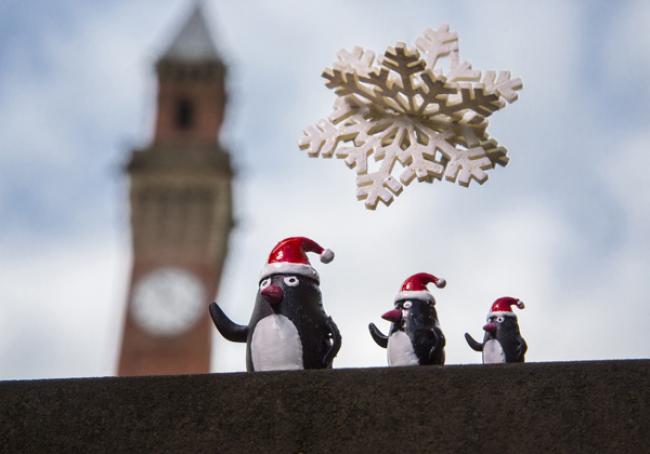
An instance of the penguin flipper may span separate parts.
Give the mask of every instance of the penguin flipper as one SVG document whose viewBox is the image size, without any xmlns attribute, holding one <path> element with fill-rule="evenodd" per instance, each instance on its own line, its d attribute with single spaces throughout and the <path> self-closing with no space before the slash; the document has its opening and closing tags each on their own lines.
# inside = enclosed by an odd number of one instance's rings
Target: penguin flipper
<svg viewBox="0 0 650 454">
<path fill-rule="evenodd" d="M 524 362 L 524 356 L 527 351 L 527 345 L 523 337 L 519 336 L 518 335 L 517 344 L 517 355 L 520 360 L 520 362 Z"/>
<path fill-rule="evenodd" d="M 331 317 L 327 317 L 325 323 L 331 337 L 332 343 L 328 350 L 323 358 L 323 366 L 327 368 L 331 367 L 331 364 L 334 358 L 337 354 L 341 346 L 341 336 L 337 326 Z"/>
<path fill-rule="evenodd" d="M 434 331 L 433 332 L 435 336 L 435 340 L 434 344 L 429 351 L 428 358 L 430 364 L 435 364 L 444 365 L 445 359 L 445 354 L 443 350 L 446 344 L 446 340 L 442 332 L 436 333 L 438 332 Z"/>
<path fill-rule="evenodd" d="M 231 321 L 217 304 L 214 302 L 209 305 L 209 311 L 212 319 L 215 326 L 223 337 L 230 341 L 243 343 L 246 342 L 248 334 L 248 326 L 239 325 Z"/>
<path fill-rule="evenodd" d="M 370 323 L 368 326 L 371 335 L 373 339 L 377 345 L 383 348 L 387 348 L 388 341 L 388 337 L 381 332 L 374 323 Z"/>
<path fill-rule="evenodd" d="M 483 344 L 478 342 L 472 338 L 472 337 L 469 333 L 465 333 L 465 338 L 470 347 L 474 350 L 478 352 L 482 352 L 483 350 Z"/>
</svg>

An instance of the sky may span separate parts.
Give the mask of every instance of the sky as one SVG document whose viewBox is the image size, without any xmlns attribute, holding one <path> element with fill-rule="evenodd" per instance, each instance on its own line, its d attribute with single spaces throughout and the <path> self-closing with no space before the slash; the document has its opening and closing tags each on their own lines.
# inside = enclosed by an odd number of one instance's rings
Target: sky
<svg viewBox="0 0 650 454">
<path fill-rule="evenodd" d="M 642 1 L 537 2 L 495 1 L 387 1 L 347 2 L 251 1 L 245 11 L 236 1 L 204 1 L 217 47 L 228 65 L 230 102 L 222 142 L 230 151 L 238 172 L 234 187 L 236 227 L 217 300 L 232 319 L 245 324 L 252 310 L 260 271 L 271 248 L 284 236 L 305 235 L 336 252 L 336 259 L 327 265 L 311 260 L 320 274 L 325 308 L 341 329 L 343 343 L 335 368 L 386 365 L 386 352 L 374 344 L 366 328 L 370 321 L 388 331 L 381 314 L 389 309 L 404 279 L 421 270 L 446 278 L 448 286 L 432 290 L 446 341 L 447 364 L 477 364 L 482 360 L 462 339 L 465 331 L 480 339 L 486 313 L 496 298 L 508 295 L 523 299 L 527 307 L 518 313 L 521 331 L 529 346 L 527 362 L 650 357 L 646 340 L 650 285 L 650 193 L 647 182 L 650 165 L 650 34 L 650 3 Z M 132 148 L 151 139 L 156 88 L 152 65 L 190 10 L 191 1 L 118 0 L 97 2 L 0 0 L 0 325 L 0 379 L 113 375 L 116 365 L 131 260 L 126 179 L 122 170 Z M 460 36 L 460 55 L 478 69 L 509 70 L 524 81 L 519 101 L 490 117 L 489 133 L 509 150 L 510 165 L 492 170 L 485 185 L 411 184 L 392 205 L 368 212 L 355 197 L 355 175 L 342 161 L 310 159 L 296 146 L 304 128 L 329 114 L 335 97 L 319 76 L 341 49 L 358 45 L 379 52 L 401 40 L 412 45 L 421 31 L 447 23 Z M 213 371 L 245 371 L 244 345 L 229 343 L 214 333 Z"/>
</svg>

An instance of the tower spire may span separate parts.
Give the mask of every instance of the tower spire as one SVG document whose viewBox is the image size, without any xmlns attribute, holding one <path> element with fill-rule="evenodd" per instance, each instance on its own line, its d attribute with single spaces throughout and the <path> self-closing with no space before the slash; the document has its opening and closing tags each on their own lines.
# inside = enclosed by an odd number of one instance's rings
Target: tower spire
<svg viewBox="0 0 650 454">
<path fill-rule="evenodd" d="M 196 1 L 191 12 L 160 58 L 160 60 L 168 60 L 182 62 L 216 61 L 220 60 L 217 50 L 210 32 L 201 1 Z"/>
</svg>

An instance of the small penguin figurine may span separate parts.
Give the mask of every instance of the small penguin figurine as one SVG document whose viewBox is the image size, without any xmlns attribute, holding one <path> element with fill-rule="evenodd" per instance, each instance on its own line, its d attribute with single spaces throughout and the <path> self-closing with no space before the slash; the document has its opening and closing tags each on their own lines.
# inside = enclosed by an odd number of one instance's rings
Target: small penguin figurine
<svg viewBox="0 0 650 454">
<path fill-rule="evenodd" d="M 466 341 L 473 350 L 482 352 L 483 364 L 524 362 L 527 345 L 525 340 L 521 337 L 516 314 L 512 310 L 513 304 L 522 310 L 525 306 L 522 300 L 511 297 L 501 297 L 494 302 L 487 317 L 487 323 L 482 327 L 485 332 L 483 343 L 476 342 L 467 332 L 465 335 Z"/>
<path fill-rule="evenodd" d="M 291 237 L 280 241 L 271 252 L 260 276 L 259 287 L 254 308 L 248 326 L 239 325 L 231 321 L 215 302 L 210 305 L 210 313 L 217 330 L 229 341 L 247 343 L 246 365 L 248 371 L 258 371 L 331 368 L 333 360 L 341 347 L 341 337 L 335 322 L 324 312 L 319 284 L 319 276 L 308 260 L 306 252 L 318 253 L 322 262 L 327 264 L 334 259 L 334 252 L 323 248 L 312 240 L 304 237 Z"/>
<path fill-rule="evenodd" d="M 406 279 L 395 299 L 394 308 L 381 316 L 392 323 L 387 337 L 373 323 L 369 323 L 369 330 L 372 337 L 379 346 L 387 349 L 388 365 L 393 366 L 428 365 L 443 365 L 445 360 L 444 346 L 446 342 L 438 321 L 434 297 L 427 289 L 427 284 L 433 283 L 439 288 L 443 288 L 446 284 L 445 280 L 427 273 L 417 273 Z"/>
</svg>

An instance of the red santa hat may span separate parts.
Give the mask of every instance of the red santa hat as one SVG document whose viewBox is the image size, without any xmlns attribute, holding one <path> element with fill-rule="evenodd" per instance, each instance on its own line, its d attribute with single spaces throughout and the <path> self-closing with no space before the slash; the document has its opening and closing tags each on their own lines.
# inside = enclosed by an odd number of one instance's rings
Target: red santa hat
<svg viewBox="0 0 650 454">
<path fill-rule="evenodd" d="M 395 297 L 395 301 L 410 299 L 414 299 L 427 300 L 435 303 L 435 300 L 433 296 L 427 289 L 427 284 L 434 283 L 439 288 L 445 287 L 446 281 L 431 274 L 427 273 L 417 273 L 406 279 L 403 284 L 400 291 Z"/>
<path fill-rule="evenodd" d="M 516 298 L 510 297 L 501 297 L 494 301 L 489 312 L 487 317 L 498 316 L 507 316 L 516 317 L 516 314 L 512 310 L 512 306 L 515 305 L 520 309 L 523 309 L 525 306 L 524 302 Z"/>
<path fill-rule="evenodd" d="M 319 276 L 315 269 L 311 266 L 306 253 L 311 252 L 319 254 L 321 262 L 328 263 L 332 261 L 334 257 L 333 251 L 324 248 L 314 241 L 305 237 L 290 237 L 279 242 L 273 249 L 269 255 L 267 262 L 262 271 L 260 276 L 260 280 L 274 274 L 292 274 L 305 276 L 313 279 L 319 282 Z"/>
</svg>

